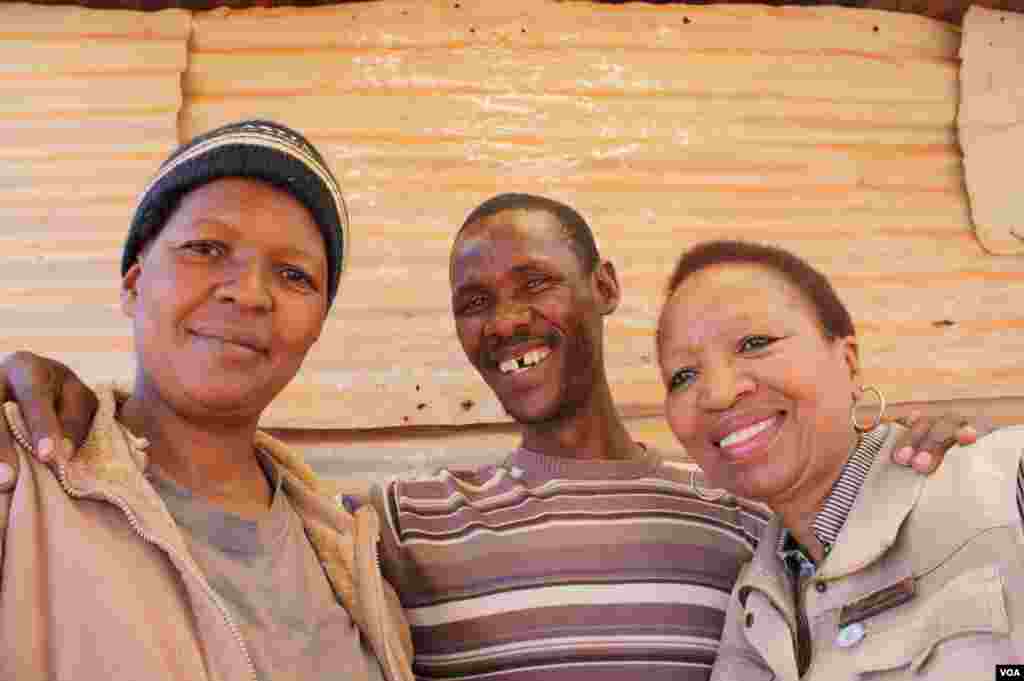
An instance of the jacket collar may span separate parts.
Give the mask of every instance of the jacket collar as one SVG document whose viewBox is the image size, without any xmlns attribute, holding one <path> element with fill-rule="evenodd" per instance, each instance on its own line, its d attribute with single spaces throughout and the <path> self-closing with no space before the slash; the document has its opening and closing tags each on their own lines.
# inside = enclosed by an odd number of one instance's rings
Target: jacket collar
<svg viewBox="0 0 1024 681">
<path fill-rule="evenodd" d="M 874 562 L 893 544 L 904 521 L 917 502 L 926 480 L 923 476 L 908 468 L 892 463 L 890 454 L 895 444 L 906 429 L 896 424 L 892 424 L 873 465 L 844 524 L 833 549 L 819 566 L 818 577 L 829 580 L 841 578 Z M 776 550 L 784 529 L 776 516 L 770 522 L 760 537 L 757 550 L 748 569 L 741 575 L 738 585 L 738 593 L 742 603 L 751 589 L 762 591 L 783 615 L 795 636 L 796 629 L 795 592 Z"/>
<path fill-rule="evenodd" d="M 860 570 L 876 561 L 893 545 L 904 522 L 918 501 L 928 478 L 911 469 L 891 462 L 891 453 L 895 444 L 907 429 L 892 423 L 890 430 L 846 520 L 833 549 L 819 567 L 818 577 L 825 580 L 839 579 Z"/>
<path fill-rule="evenodd" d="M 141 530 L 152 536 L 160 537 L 182 555 L 189 555 L 184 542 L 162 500 L 144 474 L 148 464 L 145 440 L 135 435 L 116 420 L 117 406 L 128 397 L 127 392 L 110 385 L 96 387 L 98 406 L 89 432 L 82 446 L 70 455 L 60 454 L 54 463 L 63 485 L 75 496 L 102 498 L 119 506 Z M 303 522 L 319 554 L 330 544 L 329 557 L 339 563 L 336 567 L 351 579 L 355 571 L 354 556 L 355 520 L 338 499 L 329 498 L 330 488 L 318 479 L 310 467 L 284 444 L 265 433 L 257 432 L 254 444 L 269 456 L 282 475 L 282 486 Z M 336 589 L 351 612 L 355 612 L 355 597 L 350 580 L 332 580 Z M 23 433 L 28 432 L 15 406 L 10 404 L 8 411 Z M 337 530 L 342 530 L 344 547 L 338 547 Z"/>
<path fill-rule="evenodd" d="M 138 483 L 148 464 L 145 439 L 138 437 L 117 421 L 116 416 L 119 405 L 129 398 L 129 393 L 118 386 L 102 385 L 95 390 L 98 400 L 98 408 L 89 432 L 83 445 L 64 460 L 56 463 L 65 465 L 76 474 L 75 481 L 87 484 L 90 480 L 120 486 Z M 270 457 L 283 476 L 285 485 L 290 493 L 300 495 L 303 501 L 317 510 L 324 510 L 332 505 L 323 503 L 322 496 L 329 494 L 330 489 L 316 476 L 311 467 L 287 446 L 268 434 L 258 431 L 253 443 Z M 342 521 L 342 528 L 348 523 Z"/>
</svg>

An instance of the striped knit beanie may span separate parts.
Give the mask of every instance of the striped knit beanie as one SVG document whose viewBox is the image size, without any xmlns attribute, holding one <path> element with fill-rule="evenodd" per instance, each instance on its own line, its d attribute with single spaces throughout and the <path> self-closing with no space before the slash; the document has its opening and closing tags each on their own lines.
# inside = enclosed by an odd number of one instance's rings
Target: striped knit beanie
<svg viewBox="0 0 1024 681">
<path fill-rule="evenodd" d="M 318 224 L 325 242 L 328 265 L 328 309 L 334 299 L 345 264 L 348 241 L 348 218 L 345 204 L 337 182 L 321 155 L 301 134 L 281 124 L 259 120 L 247 120 L 226 125 L 199 136 L 181 146 L 164 162 L 143 192 L 135 210 L 122 258 L 122 277 L 136 261 L 144 245 L 159 233 L 185 194 L 218 178 L 235 177 L 259 179 L 288 192 L 307 207 Z"/>
</svg>

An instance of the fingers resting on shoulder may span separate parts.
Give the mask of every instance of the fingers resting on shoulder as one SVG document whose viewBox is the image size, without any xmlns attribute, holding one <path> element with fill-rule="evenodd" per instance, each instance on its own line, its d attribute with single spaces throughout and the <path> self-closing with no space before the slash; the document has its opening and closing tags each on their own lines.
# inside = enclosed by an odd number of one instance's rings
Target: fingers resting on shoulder
<svg viewBox="0 0 1024 681">
<path fill-rule="evenodd" d="M 932 473 L 940 466 L 947 452 L 955 445 L 965 446 L 972 444 L 992 431 L 995 427 L 983 416 L 967 416 L 956 413 L 944 413 L 937 415 L 926 415 L 917 410 L 895 421 L 910 429 L 894 448 L 892 457 L 894 462 L 911 467 L 923 474 Z"/>
<path fill-rule="evenodd" d="M 11 401 L 17 403 L 29 432 L 28 436 L 40 460 L 50 460 L 60 447 L 70 454 L 72 448 L 81 444 L 87 435 L 98 403 L 96 396 L 67 366 L 55 360 L 26 352 L 16 352 L 0 360 L 0 403 Z M 0 460 L 6 460 L 13 455 L 13 444 L 5 423 L 6 439 L 0 439 Z"/>
</svg>

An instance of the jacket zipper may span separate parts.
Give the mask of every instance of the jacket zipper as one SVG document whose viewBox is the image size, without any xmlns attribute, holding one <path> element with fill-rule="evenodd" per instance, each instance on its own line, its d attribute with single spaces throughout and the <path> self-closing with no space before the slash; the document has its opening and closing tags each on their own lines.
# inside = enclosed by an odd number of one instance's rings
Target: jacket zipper
<svg viewBox="0 0 1024 681">
<path fill-rule="evenodd" d="M 802 585 L 798 583 L 797 587 L 798 600 L 796 609 L 797 627 L 796 657 L 799 679 L 807 675 L 814 660 L 813 651 L 814 647 L 809 624 L 805 610 L 806 592 L 813 582 L 812 578 L 800 578 L 800 581 L 807 579 Z"/>
<path fill-rule="evenodd" d="M 382 568 L 376 539 L 379 535 L 379 519 L 376 527 L 371 529 L 376 530 L 370 534 L 372 539 L 368 542 L 373 565 L 375 569 L 374 590 L 378 605 L 375 619 L 377 623 L 377 633 L 382 643 L 387 660 L 388 667 L 393 671 L 394 681 L 401 681 L 401 666 L 396 659 L 396 655 L 391 638 L 387 634 L 385 620 L 387 612 L 389 608 L 382 584 Z"/>
<path fill-rule="evenodd" d="M 176 564 L 185 565 L 189 574 L 200 583 L 204 591 L 217 607 L 233 636 L 238 644 L 247 665 L 252 681 L 259 681 L 253 662 L 237 626 L 226 607 L 205 579 L 190 567 L 189 563 L 163 542 L 145 532 L 141 527 L 134 513 L 125 501 L 119 497 L 105 493 L 99 492 L 97 496 L 117 507 L 125 514 L 134 532 L 146 542 L 158 547 L 175 560 Z M 85 494 L 73 489 L 68 480 L 65 462 L 57 462 L 58 478 L 66 493 L 76 499 L 90 498 Z M 8 419 L 9 429 L 17 442 L 35 457 L 35 450 L 23 433 Z"/>
</svg>

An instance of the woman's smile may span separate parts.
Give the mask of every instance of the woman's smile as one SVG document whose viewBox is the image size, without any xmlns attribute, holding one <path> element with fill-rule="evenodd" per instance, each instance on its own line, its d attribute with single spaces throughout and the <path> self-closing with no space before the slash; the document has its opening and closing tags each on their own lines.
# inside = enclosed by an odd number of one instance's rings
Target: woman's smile
<svg viewBox="0 0 1024 681">
<path fill-rule="evenodd" d="M 266 358 L 269 352 L 268 344 L 260 339 L 259 334 L 232 332 L 198 331 L 189 329 L 188 334 L 195 340 L 203 344 L 209 349 L 226 353 L 232 356 L 242 358 Z"/>
<path fill-rule="evenodd" d="M 759 454 L 767 452 L 778 439 L 785 421 L 786 412 L 779 412 L 762 418 L 751 423 L 749 418 L 734 423 L 727 429 L 727 433 L 715 442 L 724 457 L 739 463 L 755 457 Z"/>
</svg>

